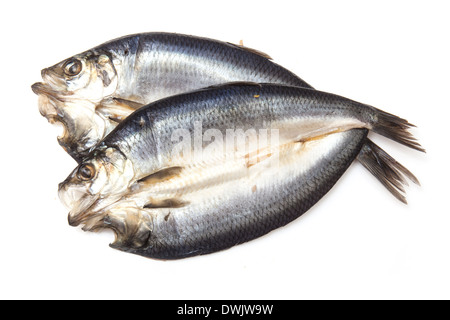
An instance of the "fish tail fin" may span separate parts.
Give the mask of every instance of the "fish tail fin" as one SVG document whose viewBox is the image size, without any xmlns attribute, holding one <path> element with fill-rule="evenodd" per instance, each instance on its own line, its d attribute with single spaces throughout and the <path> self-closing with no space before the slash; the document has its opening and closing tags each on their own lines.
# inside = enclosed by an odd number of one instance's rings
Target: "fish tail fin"
<svg viewBox="0 0 450 320">
<path fill-rule="evenodd" d="M 423 152 L 425 151 L 417 141 L 415 137 L 408 131 L 412 127 L 416 126 L 412 124 L 406 120 L 394 115 L 375 108 L 377 114 L 377 119 L 373 126 L 373 131 L 378 133 L 386 137 L 413 149 Z"/>
<path fill-rule="evenodd" d="M 368 138 L 357 157 L 358 161 L 382 183 L 396 198 L 406 204 L 407 202 L 404 194 L 405 192 L 404 186 L 408 185 L 406 178 L 418 185 L 420 184 L 417 178 L 406 168 L 394 159 L 382 149 L 370 140 Z"/>
</svg>

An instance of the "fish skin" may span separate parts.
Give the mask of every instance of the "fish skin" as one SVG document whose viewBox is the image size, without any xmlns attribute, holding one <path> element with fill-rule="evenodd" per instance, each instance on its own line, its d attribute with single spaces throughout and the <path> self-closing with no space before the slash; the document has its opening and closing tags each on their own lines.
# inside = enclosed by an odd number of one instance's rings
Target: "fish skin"
<svg viewBox="0 0 450 320">
<path fill-rule="evenodd" d="M 273 62 L 263 55 L 248 50 L 243 47 L 220 41 L 207 38 L 171 33 L 144 33 L 124 37 L 108 42 L 91 50 L 96 54 L 110 54 L 113 60 L 120 62 L 114 65 L 121 80 L 116 91 L 118 95 L 126 99 L 135 100 L 146 104 L 171 95 L 194 90 L 217 84 L 234 81 L 242 81 L 276 83 L 309 88 L 313 87 L 288 70 Z M 133 70 L 133 74 L 128 74 L 129 70 Z"/>
<path fill-rule="evenodd" d="M 293 73 L 271 61 L 265 56 L 237 45 L 206 38 L 170 33 L 144 33 L 118 38 L 76 55 L 42 71 L 44 83 L 36 83 L 32 87 L 34 93 L 50 97 L 39 106 L 41 113 L 51 122 L 60 121 L 65 127 L 65 132 L 58 140 L 67 152 L 78 162 L 88 154 L 89 150 L 112 130 L 117 124 L 134 110 L 136 104 L 144 105 L 162 98 L 212 85 L 235 81 L 267 82 L 311 88 L 312 87 Z M 82 62 L 82 70 L 79 75 L 71 77 L 64 75 L 64 67 L 75 58 Z M 66 108 L 65 105 L 75 105 L 81 102 L 86 107 L 82 114 L 78 114 L 76 108 Z M 80 123 L 85 119 L 101 128 L 92 130 Z M 132 105 L 127 107 L 122 103 L 117 103 L 117 99 L 129 100 Z M 85 114 L 86 108 L 90 109 L 90 115 Z"/>
<path fill-rule="evenodd" d="M 311 86 L 288 70 L 270 61 L 267 56 L 237 45 L 206 38 L 170 33 L 145 33 L 121 37 L 110 41 L 70 58 L 41 71 L 45 83 L 37 83 L 32 86 L 33 91 L 40 96 L 39 107 L 42 115 L 52 123 L 61 122 L 65 130 L 62 136 L 57 139 L 59 143 L 78 163 L 104 137 L 121 121 L 141 106 L 163 97 L 228 81 L 244 81 L 267 82 L 310 88 Z M 75 58 L 82 60 L 85 68 L 90 71 L 85 77 L 81 76 L 76 79 L 64 79 L 63 66 Z M 398 141 L 412 147 L 410 136 L 403 137 L 398 135 Z M 91 81 L 74 87 L 72 82 L 87 82 L 86 77 Z M 358 161 L 365 161 L 364 157 L 357 156 Z M 416 150 L 425 151 L 416 144 Z"/>
<path fill-rule="evenodd" d="M 317 134 L 316 130 L 321 130 L 318 135 L 333 130 L 346 131 L 357 128 L 375 129 L 379 110 L 343 97 L 311 89 L 270 84 L 236 83 L 221 85 L 163 99 L 139 109 L 116 127 L 97 147 L 96 149 L 117 148 L 133 163 L 138 179 L 160 168 L 171 166 L 182 166 L 182 164 L 170 161 L 170 151 L 173 146 L 172 137 L 173 132 L 179 129 L 187 129 L 193 133 L 195 121 L 201 121 L 204 130 L 214 128 L 224 133 L 228 129 L 280 129 L 280 139 L 292 140 L 307 136 L 310 130 Z M 307 127 L 305 132 L 301 131 L 305 125 L 313 124 L 312 128 Z"/>
<path fill-rule="evenodd" d="M 112 200 L 111 194 L 118 197 L 133 179 L 139 180 L 162 169 L 170 167 L 181 167 L 195 160 L 172 155 L 178 141 L 172 135 L 180 129 L 195 133 L 196 121 L 201 122 L 201 135 L 210 129 L 216 130 L 225 138 L 227 130 L 241 129 L 243 132 L 248 130 L 275 129 L 279 131 L 280 144 L 303 140 L 314 137 L 333 133 L 337 130 L 345 131 L 355 128 L 371 128 L 370 118 L 376 111 L 372 108 L 341 97 L 309 89 L 268 84 L 237 83 L 228 84 L 179 95 L 160 100 L 138 110 L 121 123 L 80 163 L 79 168 L 88 163 L 97 168 L 97 172 L 102 172 L 103 183 L 96 181 L 96 186 L 86 188 L 88 193 L 95 189 L 101 192 L 101 201 Z M 60 196 L 69 208 L 75 207 L 71 212 L 71 216 L 75 217 L 92 204 L 87 197 L 83 197 L 83 209 L 77 209 L 76 201 L 65 201 L 64 190 L 60 188 Z M 110 171 L 126 170 L 127 174 L 120 173 L 121 178 L 116 178 L 117 183 L 113 183 L 110 177 L 117 177 Z M 71 173 L 69 181 L 77 182 L 77 168 Z M 194 154 L 195 143 L 190 144 L 189 154 Z M 209 142 L 201 140 L 202 147 L 206 148 Z M 77 225 L 78 220 L 74 217 L 71 224 Z M 80 181 L 80 189 L 85 185 Z M 191 135 L 189 139 L 196 138 Z"/>
<path fill-rule="evenodd" d="M 148 216 L 152 219 L 151 227 L 145 235 L 146 242 L 137 246 L 121 241 L 112 243 L 111 247 L 127 252 L 158 259 L 177 259 L 206 254 L 226 249 L 262 236 L 271 231 L 287 224 L 302 215 L 327 193 L 354 160 L 360 149 L 368 130 L 355 128 L 352 132 L 339 133 L 332 136 L 341 136 L 333 149 L 310 170 L 303 174 L 293 171 L 289 172 L 291 179 L 280 179 L 277 172 L 273 172 L 270 176 L 270 186 L 259 187 L 252 198 L 248 196 L 252 192 L 242 184 L 234 184 L 235 192 L 230 197 L 210 203 L 202 204 L 203 212 L 196 211 L 201 205 L 167 209 L 160 209 L 158 213 L 149 212 Z M 260 183 L 257 178 L 255 183 Z"/>
<path fill-rule="evenodd" d="M 141 106 L 159 98 L 222 82 L 240 80 L 262 82 L 271 82 L 309 88 L 313 88 L 291 72 L 267 59 L 267 55 L 261 54 L 243 47 L 211 39 L 172 33 L 145 33 L 126 36 L 112 40 L 41 71 L 45 83 L 37 83 L 32 86 L 33 91 L 40 96 L 39 110 L 52 123 L 59 122 L 63 123 L 64 133 L 57 141 L 78 163 L 104 137 L 121 121 Z M 85 77 L 81 76 L 74 79 L 64 79 L 63 66 L 75 58 L 81 60 L 88 73 Z M 86 77 L 91 81 L 74 87 L 72 82 L 87 82 Z M 362 155 L 357 157 L 358 161 L 365 163 L 366 158 Z M 219 64 L 220 73 L 214 72 Z M 404 141 L 404 137 L 399 136 L 399 141 Z M 423 151 L 417 144 L 416 149 Z"/>
<path fill-rule="evenodd" d="M 392 117 L 394 125 L 405 121 L 392 115 L 384 117 L 382 111 L 339 96 L 310 89 L 269 84 L 235 83 L 217 86 L 163 99 L 141 108 L 116 127 L 84 160 L 60 187 L 60 196 L 70 209 L 69 220 L 72 225 L 86 224 L 83 230 L 114 229 L 117 240 L 111 245 L 119 249 L 161 259 L 172 259 L 213 252 L 253 239 L 285 224 L 304 213 L 328 191 L 356 157 L 365 143 L 369 128 L 377 131 L 377 119 L 381 119 L 384 127 Z M 224 133 L 227 129 L 279 129 L 279 146 L 305 146 L 299 153 L 287 152 L 281 160 L 287 162 L 278 170 L 270 169 L 265 172 L 262 163 L 271 163 L 270 153 L 254 166 L 245 165 L 246 156 L 238 156 L 238 162 L 227 169 L 229 162 L 208 154 L 199 160 L 174 156 L 171 152 L 175 143 L 171 134 L 178 129 L 185 129 L 190 133 L 195 132 L 195 121 L 202 121 L 202 133 L 214 128 Z M 84 184 L 77 177 L 77 172 L 85 165 L 98 166 L 102 161 L 109 168 L 96 175 L 105 182 Z M 215 179 L 207 175 L 229 169 Z M 271 194 L 276 197 L 272 199 L 279 209 L 267 202 Z M 196 165 L 202 174 L 189 174 Z M 243 181 L 253 184 L 241 190 Z M 373 148 L 372 154 L 380 154 L 378 148 Z M 398 180 L 397 173 L 387 175 L 387 179 L 393 176 Z M 371 166 L 376 165 L 374 161 L 365 161 Z M 89 193 L 95 189 L 102 193 Z M 73 197 L 82 194 L 82 199 Z M 243 206 L 243 211 L 235 209 Z"/>
<path fill-rule="evenodd" d="M 149 237 L 148 243 L 152 241 L 157 241 L 147 246 L 146 245 L 147 242 L 142 240 L 141 238 L 146 238 L 141 235 L 139 237 L 136 241 L 136 236 L 134 236 L 135 233 L 128 231 L 129 235 L 132 235 L 132 237 L 126 241 L 118 242 L 117 241 L 112 245 L 118 248 L 123 250 L 133 252 L 147 256 L 158 257 L 165 259 L 173 258 L 177 258 L 199 254 L 203 254 L 222 249 L 228 246 L 222 247 L 216 245 L 212 245 L 212 247 L 209 247 L 203 243 L 202 245 L 198 245 L 196 248 L 186 247 L 179 252 L 174 249 L 170 249 L 170 244 L 164 246 L 166 249 L 163 248 L 162 251 L 169 251 L 169 254 L 163 253 L 157 253 L 158 250 L 150 252 L 148 248 L 152 247 L 156 248 L 161 241 L 154 238 Z M 149 230 L 154 230 L 155 225 L 152 219 L 152 223 L 149 220 L 147 215 L 147 219 L 142 219 L 146 222 L 143 228 L 141 228 L 142 222 L 138 221 L 138 227 L 136 227 L 139 232 L 148 235 Z M 114 229 L 114 228 L 118 228 L 113 224 L 114 219 L 111 219 L 111 215 L 106 215 L 102 222 Z M 103 78 L 102 81 L 105 86 L 110 85 L 112 82 L 110 78 Z M 361 141 L 367 141 L 365 136 L 355 134 L 354 138 L 360 137 Z M 135 216 L 137 220 L 141 218 L 140 208 L 138 208 L 138 212 Z M 339 135 L 344 135 L 348 136 L 349 132 L 335 134 Z M 350 131 L 353 132 L 361 131 L 363 129 L 354 129 Z M 127 91 L 126 87 L 120 89 L 125 92 Z M 78 156 L 77 152 L 73 152 L 74 157 Z M 133 99 L 136 97 L 127 96 L 128 99 Z M 166 215 L 168 222 L 171 217 Z M 133 207 L 131 207 L 129 212 L 133 212 Z M 230 238 L 234 239 L 233 236 L 230 235 Z M 249 241 L 247 240 L 243 240 L 240 242 Z M 70 97 L 64 97 L 70 100 Z M 329 184 L 335 184 L 329 181 Z M 260 97 L 259 93 L 258 95 L 253 95 L 256 96 Z M 233 239 L 230 243 L 235 242 Z M 364 130 L 366 133 L 367 135 L 367 130 Z M 48 92 L 52 92 L 49 89 Z M 117 99 L 123 99 L 122 97 Z M 70 150 L 70 144 L 69 146 L 69 152 Z M 78 158 L 79 161 L 82 158 Z M 264 235 L 264 232 L 260 233 Z M 145 246 L 147 249 L 143 249 Z M 299 210 L 300 212 L 303 210 Z M 114 217 L 117 218 L 117 216 Z M 91 229 L 94 230 L 94 228 Z"/>
</svg>

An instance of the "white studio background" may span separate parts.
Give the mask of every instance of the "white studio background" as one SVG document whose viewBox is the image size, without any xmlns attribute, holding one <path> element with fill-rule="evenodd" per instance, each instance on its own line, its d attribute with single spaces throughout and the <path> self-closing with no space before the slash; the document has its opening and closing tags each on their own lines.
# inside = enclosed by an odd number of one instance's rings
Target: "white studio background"
<svg viewBox="0 0 450 320">
<path fill-rule="evenodd" d="M 448 124 L 450 117 L 450 23 L 446 1 L 171 1 L 45 1 L 3 2 L 1 9 L 2 50 L 0 79 L 2 119 L 0 239 L 0 299 L 361 299 L 450 299 L 450 237 Z M 237 43 L 242 39 L 245 45 L 270 54 L 276 62 L 293 71 L 316 88 L 369 104 L 405 118 L 418 126 L 412 131 L 428 152 L 422 154 L 372 134 L 374 140 L 418 177 L 423 186 L 411 185 L 407 190 L 408 205 L 403 205 L 392 196 L 359 163 L 354 163 L 333 189 L 315 206 L 303 216 L 290 224 L 254 241 L 214 254 L 175 261 L 159 261 L 121 252 L 107 247 L 113 239 L 112 232 L 88 233 L 67 225 L 67 211 L 57 198 L 57 185 L 75 168 L 75 162 L 56 144 L 57 129 L 48 124 L 38 111 L 36 97 L 29 86 L 40 80 L 40 70 L 82 51 L 119 36 L 146 31 L 165 31 L 197 35 Z"/>
</svg>

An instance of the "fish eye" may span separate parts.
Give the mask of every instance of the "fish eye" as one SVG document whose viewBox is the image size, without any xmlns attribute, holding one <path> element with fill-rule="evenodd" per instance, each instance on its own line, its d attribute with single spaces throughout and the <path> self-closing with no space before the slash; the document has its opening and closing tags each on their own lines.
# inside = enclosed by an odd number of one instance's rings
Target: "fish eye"
<svg viewBox="0 0 450 320">
<path fill-rule="evenodd" d="M 64 71 L 64 73 L 68 76 L 75 76 L 79 74 L 81 72 L 82 68 L 82 63 L 77 59 L 72 59 L 68 61 L 67 61 L 63 67 Z"/>
<path fill-rule="evenodd" d="M 86 181 L 91 180 L 95 175 L 95 168 L 92 164 L 88 163 L 80 166 L 77 172 L 77 176 L 79 180 Z"/>
</svg>

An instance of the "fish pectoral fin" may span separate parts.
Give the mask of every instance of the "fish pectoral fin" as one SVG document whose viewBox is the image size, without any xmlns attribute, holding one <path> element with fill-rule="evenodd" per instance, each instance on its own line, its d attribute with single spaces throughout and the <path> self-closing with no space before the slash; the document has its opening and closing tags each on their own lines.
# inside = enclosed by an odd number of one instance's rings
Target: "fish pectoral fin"
<svg viewBox="0 0 450 320">
<path fill-rule="evenodd" d="M 118 98 L 108 98 L 110 99 L 105 99 L 99 103 L 96 107 L 96 112 L 100 113 L 105 117 L 111 120 L 119 123 L 124 120 L 127 116 L 136 110 L 143 106 L 143 104 L 134 101 Z"/>
<path fill-rule="evenodd" d="M 172 166 L 174 167 L 169 167 L 158 171 L 138 180 L 137 183 L 143 185 L 148 185 L 161 182 L 166 181 L 175 177 L 179 175 L 183 169 L 183 167 L 179 166 Z"/>
<path fill-rule="evenodd" d="M 144 104 L 135 101 L 118 98 L 113 98 L 114 101 L 125 108 L 129 108 L 129 109 L 134 111 L 142 107 Z"/>
<path fill-rule="evenodd" d="M 189 202 L 176 198 L 170 198 L 168 199 L 151 199 L 150 202 L 144 205 L 144 208 L 148 209 L 149 208 L 154 208 L 152 209 L 159 208 L 178 208 L 183 207 L 189 204 Z"/>
<path fill-rule="evenodd" d="M 256 49 L 250 48 L 243 45 L 243 41 L 241 39 L 240 44 L 237 45 L 229 42 L 226 43 L 234 47 L 236 47 L 242 49 L 251 53 L 256 54 L 260 56 L 269 60 L 272 60 L 271 56 L 263 52 Z"/>
</svg>

